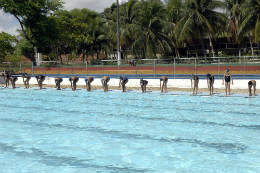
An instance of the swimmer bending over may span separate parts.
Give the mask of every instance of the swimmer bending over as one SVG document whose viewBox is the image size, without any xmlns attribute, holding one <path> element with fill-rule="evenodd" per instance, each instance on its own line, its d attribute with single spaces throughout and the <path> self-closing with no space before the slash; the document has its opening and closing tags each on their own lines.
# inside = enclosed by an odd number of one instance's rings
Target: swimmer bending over
<svg viewBox="0 0 260 173">
<path fill-rule="evenodd" d="M 207 82 L 210 93 L 209 95 L 213 95 L 213 91 L 214 79 L 214 75 L 212 74 L 207 74 Z"/>
<path fill-rule="evenodd" d="M 61 78 L 55 78 L 54 81 L 55 79 L 56 87 L 54 87 L 58 89 L 56 90 L 61 90 L 60 85 L 60 83 L 64 80 Z"/>
<path fill-rule="evenodd" d="M 11 77 L 10 79 L 13 89 L 17 88 L 15 86 L 15 82 L 19 79 L 16 77 Z"/>
<path fill-rule="evenodd" d="M 168 78 L 166 76 L 162 76 L 160 79 L 160 88 L 162 93 L 164 89 L 165 93 L 167 92 L 167 86 Z M 163 81 L 162 88 L 161 86 L 161 82 Z"/>
<path fill-rule="evenodd" d="M 194 91 L 196 96 L 197 94 L 198 87 L 199 81 L 199 80 L 198 76 L 192 75 L 191 78 L 191 87 L 193 90 L 193 94 L 191 95 L 194 95 Z M 194 85 L 193 83 L 194 80 Z"/>
<path fill-rule="evenodd" d="M 108 83 L 110 80 L 109 76 L 104 76 L 101 80 L 102 86 L 104 90 L 104 92 L 108 92 Z"/>
<path fill-rule="evenodd" d="M 24 89 L 28 89 L 29 87 L 29 82 L 31 78 L 29 75 L 25 75 L 23 74 L 22 76 L 25 87 Z M 23 79 L 26 78 L 26 80 Z"/>
<path fill-rule="evenodd" d="M 75 91 L 76 89 L 76 83 L 78 82 L 79 78 L 75 76 L 74 76 L 70 78 L 69 79 L 70 83 L 71 81 L 71 85 L 72 91 Z M 73 88 L 72 86 L 73 84 Z"/>
<path fill-rule="evenodd" d="M 91 84 L 94 80 L 94 78 L 93 77 L 89 77 L 85 79 L 86 85 L 86 87 L 87 91 L 91 91 Z"/>
<path fill-rule="evenodd" d="M 252 95 L 251 89 L 253 85 L 254 88 L 254 97 L 256 94 L 255 95 L 256 87 L 256 81 L 255 80 L 251 80 L 248 82 L 249 96 L 253 96 Z"/>
<path fill-rule="evenodd" d="M 42 84 L 45 79 L 45 76 L 41 75 L 37 75 L 35 78 L 37 79 L 37 82 L 40 88 L 41 91 L 42 88 Z"/>
<path fill-rule="evenodd" d="M 4 78 L 6 86 L 5 88 L 8 88 L 9 86 L 9 82 L 11 75 L 10 76 L 9 72 L 4 72 Z"/>
<path fill-rule="evenodd" d="M 121 84 L 122 86 L 123 91 L 121 92 L 126 92 L 126 87 L 125 86 L 128 81 L 128 78 L 125 76 L 120 76 L 119 84 L 119 88 Z"/>
<path fill-rule="evenodd" d="M 142 89 L 142 93 L 146 93 L 146 86 L 148 83 L 148 81 L 147 80 L 143 80 L 141 77 L 140 81 L 141 89 Z"/>
</svg>

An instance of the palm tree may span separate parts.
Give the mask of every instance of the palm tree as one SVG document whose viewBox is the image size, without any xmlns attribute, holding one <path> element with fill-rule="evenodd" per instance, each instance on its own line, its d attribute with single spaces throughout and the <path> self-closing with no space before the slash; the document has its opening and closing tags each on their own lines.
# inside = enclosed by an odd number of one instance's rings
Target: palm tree
<svg viewBox="0 0 260 173">
<path fill-rule="evenodd" d="M 176 57 L 180 58 L 180 53 L 179 55 L 178 47 L 181 47 L 182 42 L 181 41 L 174 33 L 174 29 L 177 22 L 182 18 L 183 14 L 183 4 L 181 0 L 169 0 L 167 3 L 166 7 L 167 13 L 167 23 L 164 28 L 168 34 L 171 39 L 173 40 L 175 47 L 175 51 Z"/>
<path fill-rule="evenodd" d="M 229 34 L 231 31 L 232 41 L 233 43 L 238 44 L 239 48 L 239 56 L 241 56 L 240 41 L 244 38 L 240 37 L 238 40 L 238 35 L 239 27 L 238 22 L 239 16 L 242 10 L 242 5 L 244 2 L 244 0 L 225 0 L 224 3 L 224 7 L 227 11 L 230 14 L 228 22 L 227 31 L 228 40 L 230 41 L 230 37 Z"/>
<path fill-rule="evenodd" d="M 178 22 L 175 29 L 176 35 L 180 37 L 182 41 L 183 40 L 187 40 L 191 41 L 192 37 L 196 36 L 197 32 L 202 46 L 205 59 L 206 61 L 206 53 L 205 48 L 203 42 L 203 36 L 204 36 L 208 33 L 209 33 L 213 36 L 215 36 L 215 31 L 213 24 L 216 22 L 222 22 L 223 18 L 223 14 L 220 14 L 222 13 L 216 11 L 216 9 L 221 7 L 222 6 L 222 2 L 217 0 L 186 0 L 185 3 L 185 14 L 183 18 Z"/>
<path fill-rule="evenodd" d="M 137 35 L 136 39 L 133 44 L 132 46 L 132 50 L 133 54 L 136 54 L 138 49 L 143 48 L 145 56 L 149 58 L 156 58 L 156 54 L 157 54 L 159 50 L 164 53 L 168 50 L 168 51 L 173 49 L 174 47 L 173 43 L 169 36 L 168 36 L 166 32 L 163 31 L 165 15 L 166 10 L 161 2 L 153 0 L 149 1 L 147 1 L 139 2 L 142 4 L 138 5 L 141 7 L 140 13 L 137 20 L 135 22 L 135 26 L 137 26 L 134 30 Z"/>
<path fill-rule="evenodd" d="M 137 38 L 136 37 L 135 29 L 138 27 L 135 23 L 136 19 L 138 18 L 139 12 L 138 0 L 129 0 L 127 3 L 122 5 L 120 9 L 120 26 L 121 40 L 120 38 L 123 47 L 125 47 L 127 45 L 132 45 Z M 126 56 L 126 53 L 125 54 Z"/>
<path fill-rule="evenodd" d="M 254 42 L 257 43 L 259 42 L 260 32 L 260 0 L 248 0 L 250 1 L 246 1 L 243 5 L 242 12 L 240 16 L 240 27 L 238 33 L 238 37 L 240 38 L 246 35 L 248 35 L 250 42 L 252 52 L 252 56 L 254 55 L 251 36 L 250 32 L 251 33 L 252 33 L 254 37 Z"/>
<path fill-rule="evenodd" d="M 86 50 L 89 52 L 86 54 L 90 54 L 93 56 L 95 52 L 97 55 L 97 59 L 99 59 L 99 53 L 104 52 L 108 53 L 109 51 L 110 53 L 110 48 L 109 41 L 106 34 L 108 33 L 109 29 L 107 25 L 105 24 L 107 23 L 105 19 L 98 17 L 96 17 L 92 19 L 92 21 L 89 26 L 89 30 L 87 31 L 90 38 L 89 37 L 90 42 L 86 43 Z"/>
</svg>

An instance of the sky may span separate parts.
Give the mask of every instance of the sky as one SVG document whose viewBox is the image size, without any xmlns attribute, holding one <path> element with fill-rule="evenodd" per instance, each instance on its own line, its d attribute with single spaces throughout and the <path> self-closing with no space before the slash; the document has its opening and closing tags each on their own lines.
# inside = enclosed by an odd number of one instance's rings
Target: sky
<svg viewBox="0 0 260 173">
<path fill-rule="evenodd" d="M 64 2 L 65 2 L 64 7 L 64 9 L 69 10 L 76 8 L 83 9 L 81 8 L 86 8 L 97 11 L 97 12 L 101 12 L 106 8 L 111 6 L 117 0 L 60 0 Z M 4 14 L 3 10 L 0 10 L 0 32 L 3 32 L 1 31 L 8 33 L 12 35 L 17 35 L 19 34 L 15 31 L 18 29 L 21 29 L 20 25 L 16 18 L 8 14 Z M 119 4 L 120 3 L 124 0 L 119 0 Z"/>
</svg>

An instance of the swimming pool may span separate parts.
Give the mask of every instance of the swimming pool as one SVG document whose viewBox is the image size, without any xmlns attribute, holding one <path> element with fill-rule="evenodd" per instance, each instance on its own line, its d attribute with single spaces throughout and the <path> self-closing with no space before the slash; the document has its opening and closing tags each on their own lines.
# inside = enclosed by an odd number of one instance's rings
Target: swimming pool
<svg viewBox="0 0 260 173">
<path fill-rule="evenodd" d="M 2 172 L 60 172 L 64 173 L 75 172 L 79 173 L 92 172 L 174 172 L 260 172 L 260 143 L 259 139 L 260 123 L 260 106 L 258 98 L 224 97 L 206 97 L 178 96 L 159 94 L 153 94 L 123 93 L 116 91 L 106 93 L 100 92 L 88 92 L 81 90 L 77 92 L 49 90 L 0 89 L 1 112 L 0 121 L 0 167 Z"/>
</svg>

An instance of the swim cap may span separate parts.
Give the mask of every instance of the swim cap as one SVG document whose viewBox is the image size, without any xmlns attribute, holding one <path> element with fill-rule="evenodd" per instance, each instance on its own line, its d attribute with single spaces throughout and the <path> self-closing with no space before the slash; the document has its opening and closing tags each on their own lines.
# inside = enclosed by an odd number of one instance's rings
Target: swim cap
<svg viewBox="0 0 260 173">
<path fill-rule="evenodd" d="M 252 81 L 250 81 L 249 80 L 248 85 L 252 86 L 250 85 L 253 85 Z"/>
<path fill-rule="evenodd" d="M 207 77 L 211 76 L 209 73 L 206 75 Z"/>
<path fill-rule="evenodd" d="M 229 69 L 226 69 L 225 72 L 229 72 Z"/>
<path fill-rule="evenodd" d="M 54 78 L 54 80 L 57 80 L 57 78 Z"/>
<path fill-rule="evenodd" d="M 72 78 L 69 78 L 70 83 L 72 80 Z"/>
<path fill-rule="evenodd" d="M 86 78 L 85 81 L 86 82 L 89 80 Z"/>
<path fill-rule="evenodd" d="M 193 75 L 191 75 L 191 79 L 195 80 L 195 76 Z"/>
</svg>

